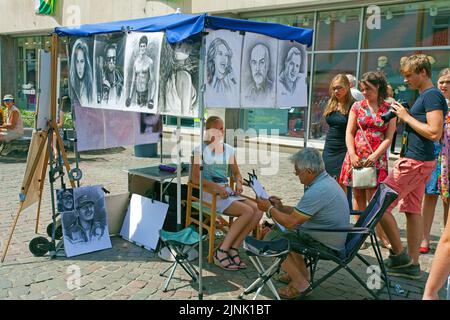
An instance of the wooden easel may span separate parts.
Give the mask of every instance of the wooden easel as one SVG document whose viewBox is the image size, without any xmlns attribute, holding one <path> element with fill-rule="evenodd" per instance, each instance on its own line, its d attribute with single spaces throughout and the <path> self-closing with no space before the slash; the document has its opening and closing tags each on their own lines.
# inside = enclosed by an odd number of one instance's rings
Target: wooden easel
<svg viewBox="0 0 450 320">
<path fill-rule="evenodd" d="M 43 190 L 47 168 L 50 159 L 50 165 L 54 164 L 53 151 L 51 146 L 54 134 L 56 138 L 56 142 L 62 157 L 67 174 L 71 170 L 63 142 L 58 130 L 56 121 L 57 89 L 57 72 L 58 50 L 58 38 L 56 34 L 52 34 L 51 59 L 51 82 L 50 119 L 48 129 L 34 132 L 30 146 L 29 155 L 27 161 L 27 168 L 22 185 L 20 196 L 20 206 L 18 211 L 10 228 L 8 239 L 3 247 L 1 262 L 5 259 L 15 228 L 21 212 L 38 201 L 37 219 L 35 228 L 35 232 L 38 232 L 39 221 Z M 55 223 L 55 211 L 53 197 L 53 181 L 51 183 L 53 219 Z M 69 177 L 72 188 L 75 188 L 75 181 Z M 38 190 L 33 190 L 33 183 L 39 185 Z M 35 194 L 31 193 L 37 191 L 37 199 Z M 53 180 L 52 175 L 49 180 Z"/>
</svg>

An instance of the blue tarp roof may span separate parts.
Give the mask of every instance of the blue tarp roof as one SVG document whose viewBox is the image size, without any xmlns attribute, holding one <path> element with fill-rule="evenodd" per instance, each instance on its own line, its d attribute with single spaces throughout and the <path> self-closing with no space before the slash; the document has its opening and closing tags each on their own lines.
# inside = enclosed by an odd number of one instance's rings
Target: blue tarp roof
<svg viewBox="0 0 450 320">
<path fill-rule="evenodd" d="M 312 43 L 313 30 L 289 26 L 273 23 L 259 22 L 244 20 L 212 16 L 205 14 L 192 15 L 190 14 L 170 14 L 163 16 L 153 17 L 104 23 L 82 25 L 77 27 L 59 27 L 55 28 L 55 32 L 60 36 L 91 36 L 97 34 L 118 32 L 130 30 L 130 31 L 151 32 L 165 31 L 166 35 L 167 41 L 171 43 L 182 41 L 190 36 L 200 33 L 206 28 L 215 29 L 225 29 L 239 31 L 253 32 L 284 40 L 292 40 L 305 45 L 310 46 Z"/>
</svg>

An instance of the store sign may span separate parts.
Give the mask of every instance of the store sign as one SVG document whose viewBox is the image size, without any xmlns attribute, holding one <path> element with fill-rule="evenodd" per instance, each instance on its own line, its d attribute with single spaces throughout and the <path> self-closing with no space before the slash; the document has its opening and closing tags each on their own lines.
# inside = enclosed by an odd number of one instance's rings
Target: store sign
<svg viewBox="0 0 450 320">
<path fill-rule="evenodd" d="M 55 10 L 56 0 L 35 0 L 35 12 L 38 14 L 47 15 L 51 15 L 53 14 Z"/>
</svg>

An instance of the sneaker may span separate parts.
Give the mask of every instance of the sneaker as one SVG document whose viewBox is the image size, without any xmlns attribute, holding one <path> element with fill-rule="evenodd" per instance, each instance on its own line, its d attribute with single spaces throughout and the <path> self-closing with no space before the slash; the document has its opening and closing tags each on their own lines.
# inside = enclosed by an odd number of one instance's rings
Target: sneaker
<svg viewBox="0 0 450 320">
<path fill-rule="evenodd" d="M 412 264 L 406 267 L 403 267 L 391 269 L 392 268 L 387 268 L 387 274 L 390 276 L 399 277 L 416 280 L 421 278 L 422 276 L 421 270 L 420 268 L 420 264 L 416 265 Z"/>
<path fill-rule="evenodd" d="M 410 266 L 412 264 L 412 260 L 409 256 L 406 251 L 405 247 L 402 252 L 396 256 L 392 250 L 389 250 L 390 254 L 388 259 L 386 259 L 384 263 L 386 267 L 386 268 L 391 269 L 401 268 Z"/>
</svg>

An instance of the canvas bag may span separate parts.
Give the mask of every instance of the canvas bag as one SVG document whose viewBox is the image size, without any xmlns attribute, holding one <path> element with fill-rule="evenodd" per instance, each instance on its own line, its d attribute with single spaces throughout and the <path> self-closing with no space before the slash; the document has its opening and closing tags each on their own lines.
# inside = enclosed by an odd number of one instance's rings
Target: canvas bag
<svg viewBox="0 0 450 320">
<path fill-rule="evenodd" d="M 352 168 L 352 187 L 354 188 L 361 189 L 372 188 L 377 186 L 377 171 L 375 166 L 368 167 Z M 358 125 L 361 130 L 363 137 L 369 148 L 372 154 L 374 152 L 366 136 L 364 131 L 361 126 L 357 120 Z"/>
</svg>

